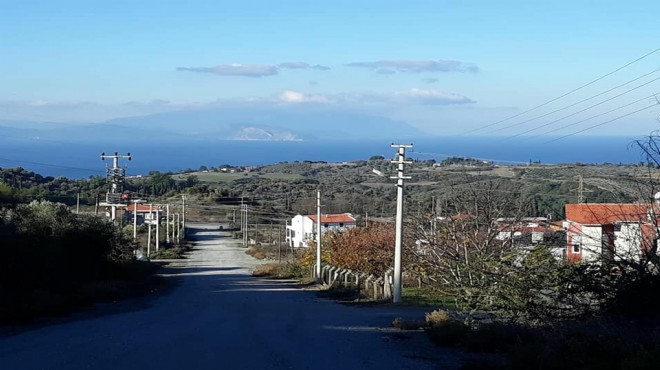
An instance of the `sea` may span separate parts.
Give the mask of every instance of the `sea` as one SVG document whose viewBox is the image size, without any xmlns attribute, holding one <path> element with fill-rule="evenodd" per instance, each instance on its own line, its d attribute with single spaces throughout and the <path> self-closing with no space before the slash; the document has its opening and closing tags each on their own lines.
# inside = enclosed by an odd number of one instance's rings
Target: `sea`
<svg viewBox="0 0 660 370">
<path fill-rule="evenodd" d="M 366 160 L 375 155 L 381 155 L 387 158 L 393 158 L 397 149 L 391 147 L 392 141 L 369 139 L 365 140 L 253 141 L 218 140 L 214 139 L 198 140 L 188 139 L 177 141 L 155 141 L 145 138 L 108 142 L 101 139 L 95 142 L 85 141 L 55 141 L 0 138 L 0 168 L 19 167 L 48 176 L 75 178 L 85 178 L 93 176 L 104 176 L 106 166 L 111 164 L 108 160 L 102 161 L 99 155 L 103 152 L 108 153 L 131 154 L 131 161 L 121 160 L 121 165 L 126 167 L 127 175 L 144 175 L 152 171 L 179 171 L 187 169 L 197 169 L 201 166 L 216 167 L 223 165 L 244 166 L 266 165 L 280 162 L 313 161 L 338 162 Z M 407 158 L 415 160 L 441 160 L 453 156 L 474 158 L 509 165 L 523 165 L 532 162 L 544 164 L 577 163 L 590 164 L 631 164 L 646 160 L 635 141 L 644 140 L 644 136 L 573 136 L 565 138 L 518 138 L 514 141 L 499 137 L 429 137 L 396 140 L 396 144 L 414 144 L 407 152 Z"/>
</svg>

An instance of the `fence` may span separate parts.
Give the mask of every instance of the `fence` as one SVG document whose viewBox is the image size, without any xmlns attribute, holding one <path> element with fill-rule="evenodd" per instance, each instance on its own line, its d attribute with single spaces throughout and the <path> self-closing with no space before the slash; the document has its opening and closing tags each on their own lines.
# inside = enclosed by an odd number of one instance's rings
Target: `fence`
<svg viewBox="0 0 660 370">
<path fill-rule="evenodd" d="M 320 280 L 326 285 L 333 287 L 342 287 L 354 289 L 364 292 L 364 295 L 375 300 L 387 300 L 392 298 L 392 275 L 393 271 L 391 268 L 384 273 L 383 276 L 378 277 L 373 275 L 327 265 L 322 265 Z M 316 264 L 311 267 L 311 276 L 315 276 Z"/>
</svg>

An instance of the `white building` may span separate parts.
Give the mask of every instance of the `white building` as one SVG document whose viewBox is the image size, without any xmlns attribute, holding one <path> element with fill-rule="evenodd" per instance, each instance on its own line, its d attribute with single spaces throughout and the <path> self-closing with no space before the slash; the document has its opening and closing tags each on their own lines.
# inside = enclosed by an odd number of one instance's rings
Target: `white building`
<svg viewBox="0 0 660 370">
<path fill-rule="evenodd" d="M 566 220 L 563 225 L 567 231 L 566 254 L 568 260 L 575 262 L 593 262 L 601 259 L 639 261 L 641 256 L 649 251 L 658 238 L 656 229 L 658 210 L 657 205 L 647 204 L 616 204 L 612 203 L 596 204 L 565 204 Z M 652 217 L 656 217 L 655 222 Z"/>
<path fill-rule="evenodd" d="M 302 247 L 306 247 L 308 241 L 316 239 L 316 225 L 317 215 L 297 215 L 291 219 L 291 224 L 286 226 L 286 241 L 289 246 L 295 248 Z M 349 213 L 344 213 L 340 214 L 321 214 L 321 235 L 328 231 L 342 230 L 356 227 L 356 219 Z"/>
</svg>

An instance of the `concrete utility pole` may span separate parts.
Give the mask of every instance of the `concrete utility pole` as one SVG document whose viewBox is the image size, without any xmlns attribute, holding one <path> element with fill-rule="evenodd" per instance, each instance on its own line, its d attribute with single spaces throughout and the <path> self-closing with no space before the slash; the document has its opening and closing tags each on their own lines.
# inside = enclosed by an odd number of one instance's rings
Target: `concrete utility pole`
<svg viewBox="0 0 660 370">
<path fill-rule="evenodd" d="M 150 219 L 148 225 L 148 231 L 147 250 L 147 257 L 151 256 L 150 255 L 151 240 L 152 230 L 151 217 L 152 219 L 152 204 L 150 204 L 149 207 L 149 217 Z"/>
<path fill-rule="evenodd" d="M 124 158 L 130 161 L 131 157 L 130 152 L 125 155 L 119 155 L 116 151 L 113 155 L 106 155 L 105 153 L 101 153 L 101 161 L 109 158 L 113 160 L 111 168 L 108 168 L 106 172 L 107 180 L 111 185 L 111 194 L 118 194 L 121 190 L 121 185 L 123 185 L 125 178 L 125 169 L 119 167 L 119 159 Z M 111 199 L 106 199 L 106 203 L 110 204 L 111 210 L 111 218 L 114 222 L 116 215 L 117 204 L 115 204 L 115 198 L 118 196 L 106 197 Z"/>
<path fill-rule="evenodd" d="M 577 203 L 584 203 L 584 193 L 592 192 L 589 190 L 585 190 L 584 187 L 584 181 L 582 175 L 578 175 L 578 181 L 579 181 L 577 190 L 578 194 Z"/>
<path fill-rule="evenodd" d="M 169 244 L 170 242 L 170 229 L 169 225 L 170 221 L 170 205 L 169 202 L 166 206 L 166 243 Z"/>
<path fill-rule="evenodd" d="M 185 224 L 186 206 L 186 198 L 185 194 L 182 194 L 182 227 L 184 239 L 186 234 Z"/>
<path fill-rule="evenodd" d="M 244 204 L 244 199 L 245 198 L 241 197 L 241 227 L 240 227 L 242 234 L 242 243 L 245 248 L 246 246 L 247 248 L 249 239 L 248 230 L 249 223 L 248 222 L 248 206 L 245 202 Z"/>
<path fill-rule="evenodd" d="M 397 175 L 390 178 L 396 179 L 397 193 L 397 205 L 396 224 L 395 247 L 394 269 L 393 284 L 393 303 L 401 303 L 402 287 L 402 272 L 401 268 L 402 250 L 403 199 L 404 179 L 409 179 L 412 177 L 404 176 L 404 165 L 412 163 L 411 161 L 405 161 L 405 152 L 406 148 L 412 148 L 413 144 L 396 144 L 392 143 L 391 148 L 398 148 L 397 153 L 397 158 L 390 163 L 398 164 Z"/>
<path fill-rule="evenodd" d="M 243 240 L 243 244 L 246 248 L 247 247 L 249 242 L 248 227 L 249 223 L 248 222 L 248 205 L 244 203 L 244 224 L 243 229 L 244 227 Z"/>
<path fill-rule="evenodd" d="M 316 273 L 315 271 L 317 281 L 320 281 L 321 275 L 321 200 L 321 195 L 320 190 L 317 193 L 317 223 L 316 228 L 317 232 L 316 245 Z"/>
<path fill-rule="evenodd" d="M 160 212 L 160 208 L 157 208 L 156 211 L 156 242 L 155 244 L 156 248 L 156 252 L 160 251 L 159 250 L 159 230 Z"/>
<path fill-rule="evenodd" d="M 177 221 L 176 224 L 177 226 L 176 231 L 176 236 L 177 244 L 179 244 L 180 240 L 180 214 L 178 213 L 176 213 L 176 217 Z"/>
<path fill-rule="evenodd" d="M 133 212 L 133 240 L 136 241 L 137 237 L 137 204 L 138 204 L 136 200 L 133 200 L 133 207 L 134 205 Z"/>
</svg>

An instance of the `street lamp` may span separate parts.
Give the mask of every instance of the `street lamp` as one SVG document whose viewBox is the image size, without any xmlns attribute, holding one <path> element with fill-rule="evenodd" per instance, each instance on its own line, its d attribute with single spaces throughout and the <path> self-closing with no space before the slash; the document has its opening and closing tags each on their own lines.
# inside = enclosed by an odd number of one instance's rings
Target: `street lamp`
<svg viewBox="0 0 660 370">
<path fill-rule="evenodd" d="M 401 268 L 402 252 L 402 237 L 403 215 L 403 195 L 404 179 L 409 179 L 412 177 L 404 176 L 404 165 L 413 162 L 405 160 L 405 152 L 406 148 L 412 148 L 413 144 L 396 144 L 392 143 L 391 148 L 397 148 L 397 156 L 391 163 L 397 164 L 397 175 L 389 178 L 396 179 L 397 193 L 397 209 L 395 225 L 396 229 L 395 240 L 394 272 L 393 279 L 393 303 L 400 303 L 402 292 L 402 272 Z M 384 177 L 385 175 L 380 171 L 373 169 L 372 172 L 379 176 Z"/>
</svg>

